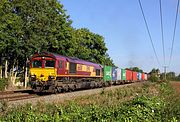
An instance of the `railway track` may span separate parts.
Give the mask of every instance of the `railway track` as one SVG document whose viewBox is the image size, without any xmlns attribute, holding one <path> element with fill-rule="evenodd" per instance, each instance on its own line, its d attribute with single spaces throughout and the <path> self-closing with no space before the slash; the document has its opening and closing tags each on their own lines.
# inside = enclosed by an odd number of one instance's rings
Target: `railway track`
<svg viewBox="0 0 180 122">
<path fill-rule="evenodd" d="M 55 101 L 59 101 L 71 99 L 75 97 L 81 96 L 98 93 L 102 91 L 103 88 L 97 88 L 95 89 L 77 90 L 73 92 L 69 92 L 57 94 L 50 94 L 44 93 L 40 94 L 36 94 L 31 90 L 12 91 L 0 92 L 0 101 L 6 101 L 13 104 L 15 103 L 22 104 L 25 102 L 26 103 L 33 103 L 31 104 L 38 102 L 39 100 L 42 101 L 50 102 Z M 144 82 L 138 82 L 136 83 L 127 84 L 121 85 L 113 85 L 110 87 L 105 87 L 106 90 L 110 89 L 119 88 L 125 87 L 131 85 L 141 84 Z"/>
<path fill-rule="evenodd" d="M 43 104 L 47 103 L 51 103 L 62 102 L 67 100 L 71 100 L 78 97 L 91 95 L 96 94 L 98 94 L 105 90 L 105 91 L 114 90 L 112 89 L 117 89 L 129 86 L 136 86 L 143 85 L 143 82 L 138 82 L 136 83 L 120 85 L 114 85 L 116 86 L 112 85 L 111 87 L 98 88 L 94 89 L 80 90 L 79 90 L 72 92 L 63 93 L 57 94 L 43 94 L 39 95 L 35 94 L 30 94 L 33 96 L 25 96 L 13 98 L 12 99 L 10 98 L 8 102 L 7 101 L 8 107 L 12 107 L 21 105 L 25 105 L 25 104 L 29 103 L 33 105 L 37 105 L 38 102 L 45 103 Z"/>
<path fill-rule="evenodd" d="M 22 90 L 10 91 L 6 91 L 0 92 L 0 96 L 3 95 L 11 94 L 20 93 L 33 93 L 33 91 L 29 89 L 27 90 Z"/>
<path fill-rule="evenodd" d="M 10 91 L 0 92 L 0 101 L 13 101 L 27 99 L 38 97 L 38 95 L 32 93 L 34 92 L 31 90 L 21 90 L 19 91 Z"/>
</svg>

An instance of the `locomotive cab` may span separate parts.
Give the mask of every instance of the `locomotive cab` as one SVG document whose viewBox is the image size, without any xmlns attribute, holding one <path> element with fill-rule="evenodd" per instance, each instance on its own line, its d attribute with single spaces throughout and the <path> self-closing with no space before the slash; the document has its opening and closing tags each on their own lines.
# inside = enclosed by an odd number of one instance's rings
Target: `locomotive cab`
<svg viewBox="0 0 180 122">
<path fill-rule="evenodd" d="M 57 72 L 56 74 L 57 70 L 55 66 L 56 66 L 56 60 L 54 58 L 50 57 L 38 56 L 40 57 L 36 57 L 32 58 L 30 68 L 30 73 L 31 81 L 36 81 L 34 80 L 40 81 L 47 82 L 45 81 L 51 80 L 55 80 L 56 78 Z"/>
</svg>

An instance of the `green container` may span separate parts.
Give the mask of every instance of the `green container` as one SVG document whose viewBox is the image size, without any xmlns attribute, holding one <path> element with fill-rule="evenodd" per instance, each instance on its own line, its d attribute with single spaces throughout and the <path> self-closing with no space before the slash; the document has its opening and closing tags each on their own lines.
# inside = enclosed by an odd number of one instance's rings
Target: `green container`
<svg viewBox="0 0 180 122">
<path fill-rule="evenodd" d="M 104 81 L 111 81 L 112 79 L 112 67 L 110 66 L 104 66 L 104 70 L 103 68 L 104 73 L 103 77 Z"/>
<path fill-rule="evenodd" d="M 126 80 L 126 70 L 125 69 L 121 69 L 121 76 L 122 80 Z"/>
</svg>

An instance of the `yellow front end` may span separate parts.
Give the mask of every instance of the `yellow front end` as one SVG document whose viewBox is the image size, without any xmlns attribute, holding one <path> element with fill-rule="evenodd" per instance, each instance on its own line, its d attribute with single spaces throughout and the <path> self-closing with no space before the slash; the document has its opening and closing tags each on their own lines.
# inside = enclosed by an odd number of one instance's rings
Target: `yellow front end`
<svg viewBox="0 0 180 122">
<path fill-rule="evenodd" d="M 55 68 L 30 68 L 30 74 L 31 76 L 35 76 L 36 78 L 36 80 L 41 81 L 48 81 L 49 77 L 52 77 L 50 78 L 55 80 L 57 75 L 57 69 Z"/>
</svg>

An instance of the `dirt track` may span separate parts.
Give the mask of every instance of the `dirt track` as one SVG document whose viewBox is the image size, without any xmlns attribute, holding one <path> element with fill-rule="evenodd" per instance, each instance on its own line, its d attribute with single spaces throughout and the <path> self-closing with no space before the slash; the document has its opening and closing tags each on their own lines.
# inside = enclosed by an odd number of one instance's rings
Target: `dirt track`
<svg viewBox="0 0 180 122">
<path fill-rule="evenodd" d="M 178 94 L 179 92 L 180 94 L 180 82 L 175 81 L 171 81 L 171 84 Z"/>
</svg>

